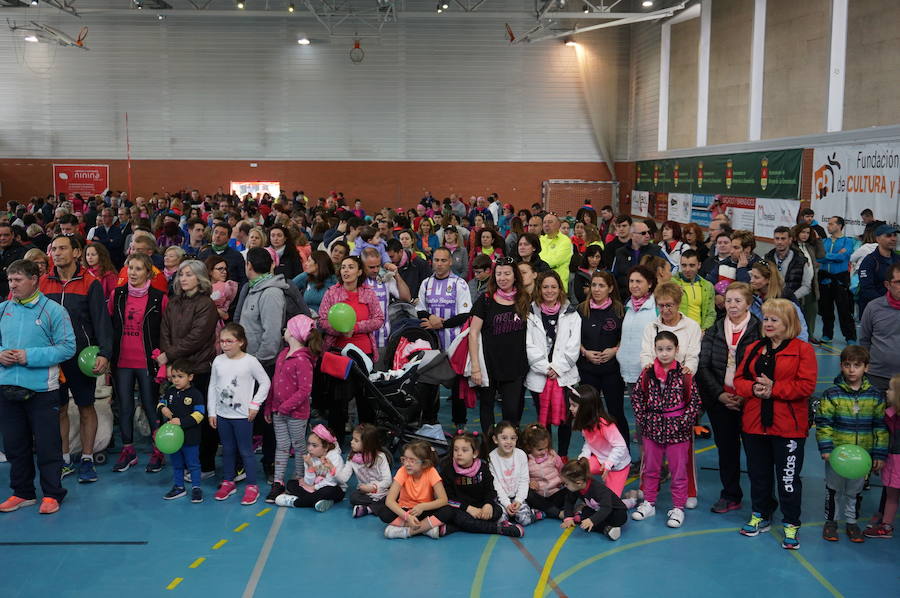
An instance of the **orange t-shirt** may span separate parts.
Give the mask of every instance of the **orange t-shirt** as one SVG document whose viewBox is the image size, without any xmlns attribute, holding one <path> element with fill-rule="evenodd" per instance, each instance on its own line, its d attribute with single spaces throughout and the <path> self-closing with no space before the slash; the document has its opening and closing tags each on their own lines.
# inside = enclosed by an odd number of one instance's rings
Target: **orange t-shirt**
<svg viewBox="0 0 900 598">
<path fill-rule="evenodd" d="M 430 467 L 421 474 L 417 480 L 409 475 L 402 466 L 395 475 L 394 480 L 401 486 L 398 503 L 402 507 L 408 509 L 420 504 L 433 501 L 435 497 L 433 486 L 442 480 L 435 467 Z"/>
</svg>

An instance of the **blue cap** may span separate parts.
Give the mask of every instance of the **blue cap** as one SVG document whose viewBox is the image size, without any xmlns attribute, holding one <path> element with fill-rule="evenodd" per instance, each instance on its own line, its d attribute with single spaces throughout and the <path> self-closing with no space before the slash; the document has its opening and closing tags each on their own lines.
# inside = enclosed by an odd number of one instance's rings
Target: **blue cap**
<svg viewBox="0 0 900 598">
<path fill-rule="evenodd" d="M 896 226 L 886 224 L 882 224 L 875 229 L 875 236 L 887 235 L 899 233 L 900 229 Z"/>
</svg>

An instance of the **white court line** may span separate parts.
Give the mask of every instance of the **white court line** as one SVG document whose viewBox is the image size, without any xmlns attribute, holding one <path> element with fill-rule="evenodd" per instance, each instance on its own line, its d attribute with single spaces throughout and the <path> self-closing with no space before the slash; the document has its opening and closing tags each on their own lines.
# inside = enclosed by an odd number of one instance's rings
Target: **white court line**
<svg viewBox="0 0 900 598">
<path fill-rule="evenodd" d="M 241 598 L 253 598 L 259 581 L 268 559 L 286 513 L 287 509 L 281 508 L 277 512 L 263 545 L 260 551 L 255 565 Z"/>
</svg>

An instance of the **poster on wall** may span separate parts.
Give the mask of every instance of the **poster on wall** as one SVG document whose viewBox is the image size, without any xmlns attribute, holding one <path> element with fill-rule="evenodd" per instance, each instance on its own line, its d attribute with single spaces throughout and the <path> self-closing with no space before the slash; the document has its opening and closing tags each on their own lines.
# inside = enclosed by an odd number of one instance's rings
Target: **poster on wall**
<svg viewBox="0 0 900 598">
<path fill-rule="evenodd" d="M 670 193 L 668 196 L 668 219 L 679 223 L 686 224 L 691 222 L 692 202 L 692 195 L 681 193 Z"/>
<path fill-rule="evenodd" d="M 645 191 L 632 191 L 631 212 L 633 216 L 645 217 L 645 218 L 649 216 L 649 192 Z"/>
<path fill-rule="evenodd" d="M 109 190 L 109 166 L 96 164 L 52 164 L 54 194 L 64 193 L 69 194 L 79 193 L 85 198 L 92 195 L 103 195 Z"/>
<path fill-rule="evenodd" d="M 780 226 L 793 227 L 796 223 L 797 216 L 800 208 L 800 201 L 790 200 L 763 198 L 756 198 L 755 234 L 759 237 L 774 238 L 774 229 Z"/>
<path fill-rule="evenodd" d="M 703 227 L 708 227 L 712 218 L 712 214 L 710 210 L 715 201 L 715 196 L 711 195 L 696 194 L 692 194 L 691 199 L 691 222 L 695 223 Z"/>
<path fill-rule="evenodd" d="M 900 218 L 900 148 L 900 142 L 852 146 L 839 146 L 815 148 L 813 154 L 813 179 L 811 204 L 821 222 L 831 215 L 841 215 L 846 221 L 845 233 L 852 236 L 863 234 L 864 227 L 859 214 L 865 208 L 871 208 L 876 219 L 896 224 Z"/>
<path fill-rule="evenodd" d="M 642 161 L 636 163 L 635 189 L 656 192 L 707 194 L 723 194 L 752 197 L 787 198 L 799 199 L 802 149 L 787 150 Z"/>
<path fill-rule="evenodd" d="M 756 209 L 756 198 L 744 197 L 721 195 L 723 196 L 717 196 L 717 200 L 724 209 L 724 213 L 730 220 L 733 229 L 738 230 L 748 230 L 752 232 L 755 230 Z"/>
</svg>

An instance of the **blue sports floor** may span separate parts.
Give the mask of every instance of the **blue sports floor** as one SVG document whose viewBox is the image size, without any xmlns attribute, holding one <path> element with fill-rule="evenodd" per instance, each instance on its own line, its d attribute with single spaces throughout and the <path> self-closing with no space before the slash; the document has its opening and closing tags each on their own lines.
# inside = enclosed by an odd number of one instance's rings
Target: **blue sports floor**
<svg viewBox="0 0 900 598">
<path fill-rule="evenodd" d="M 744 510 L 716 516 L 708 510 L 718 491 L 715 451 L 711 440 L 697 441 L 701 506 L 688 512 L 683 528 L 675 531 L 664 526 L 669 494 L 664 486 L 655 520 L 627 523 L 618 542 L 578 530 L 562 533 L 557 522 L 545 521 L 528 527 L 522 540 L 494 536 L 455 534 L 438 540 L 420 537 L 405 541 L 383 539 L 383 524 L 373 516 L 352 520 L 346 501 L 323 514 L 308 509 L 282 509 L 261 503 L 242 508 L 236 496 L 222 504 L 212 499 L 216 480 L 203 482 L 207 501 L 196 506 L 185 499 L 169 502 L 160 499 L 170 486 L 170 469 L 156 475 L 143 473 L 148 451 L 142 452 L 140 466 L 121 474 L 111 474 L 109 464 L 98 467 L 99 483 L 79 486 L 71 475 L 64 483 L 70 492 L 58 515 L 39 516 L 35 507 L 0 516 L 0 597 L 75 596 L 264 596 L 313 594 L 406 597 L 431 596 L 590 597 L 601 596 L 799 596 L 900 596 L 900 537 L 851 545 L 844 534 L 836 544 L 821 540 L 824 498 L 823 467 L 811 436 L 803 472 L 804 506 L 800 551 L 783 551 L 776 531 L 749 539 L 736 532 L 750 513 L 747 495 Z M 820 390 L 830 383 L 839 367 L 837 355 L 843 344 L 818 347 Z M 866 519 L 877 506 L 881 481 L 873 477 L 872 489 L 866 492 L 862 509 Z M 0 486 L 7 487 L 9 464 L 0 464 Z M 572 442 L 573 454 L 581 448 L 577 433 Z M 443 405 L 442 416 L 449 422 L 449 406 Z M 524 422 L 535 417 L 530 407 Z"/>
</svg>

